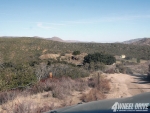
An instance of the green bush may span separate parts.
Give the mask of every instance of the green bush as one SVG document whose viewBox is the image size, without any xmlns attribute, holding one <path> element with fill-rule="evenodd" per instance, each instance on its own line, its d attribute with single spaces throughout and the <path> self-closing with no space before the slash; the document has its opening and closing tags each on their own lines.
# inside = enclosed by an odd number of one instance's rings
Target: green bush
<svg viewBox="0 0 150 113">
<path fill-rule="evenodd" d="M 137 63 L 140 63 L 140 58 L 137 58 Z"/>
<path fill-rule="evenodd" d="M 80 53 L 80 51 L 75 51 L 71 54 L 75 55 L 79 55 Z"/>
<path fill-rule="evenodd" d="M 127 60 L 131 60 L 133 58 L 128 56 L 124 58 Z"/>
<path fill-rule="evenodd" d="M 116 62 L 116 60 L 114 56 L 106 54 L 99 53 L 95 53 L 93 54 L 88 54 L 88 55 L 84 57 L 84 59 L 83 63 L 86 64 L 84 63 L 89 63 L 90 64 L 92 62 L 96 63 L 99 62 L 103 63 L 107 65 L 110 65 Z"/>
<path fill-rule="evenodd" d="M 29 66 L 24 64 L 25 65 L 18 64 L 17 66 L 9 62 L 10 63 L 5 63 L 4 62 L 3 67 L 0 68 L 0 91 L 3 90 L 5 90 L 19 87 L 23 87 L 27 85 L 28 84 L 32 83 L 36 81 L 36 77 L 34 72 L 34 68 L 33 68 Z"/>
</svg>

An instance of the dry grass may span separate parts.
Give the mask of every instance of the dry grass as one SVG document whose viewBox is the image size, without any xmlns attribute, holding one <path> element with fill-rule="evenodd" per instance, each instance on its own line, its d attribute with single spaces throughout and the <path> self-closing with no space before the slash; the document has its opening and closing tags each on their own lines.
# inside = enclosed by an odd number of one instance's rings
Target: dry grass
<svg viewBox="0 0 150 113">
<path fill-rule="evenodd" d="M 14 90 L 10 91 L 0 92 L 0 105 L 4 103 L 5 103 L 10 100 L 14 100 L 17 96 L 18 94 L 19 96 L 20 91 L 18 90 L 12 91 Z"/>
<path fill-rule="evenodd" d="M 1 108 L 0 112 L 3 113 L 41 113 L 54 109 L 55 107 L 53 103 L 51 104 L 45 103 L 44 102 L 42 106 L 39 106 L 39 104 L 31 101 L 29 101 L 23 100 L 25 101 L 20 101 L 14 102 L 16 101 L 10 102 L 12 103 L 2 105 Z"/>
<path fill-rule="evenodd" d="M 76 91 L 82 91 L 86 89 L 88 87 L 87 82 L 81 79 L 77 79 L 73 80 L 71 78 L 67 77 L 61 77 L 63 78 L 58 78 L 48 79 L 43 82 L 40 82 L 34 86 L 31 90 L 32 94 L 36 94 L 37 93 L 46 91 L 50 91 L 52 92 L 52 96 L 56 98 L 63 99 L 67 96 L 70 95 L 71 92 L 75 90 Z"/>
<path fill-rule="evenodd" d="M 24 90 L 24 91 L 17 89 L 8 91 L 0 92 L 0 106 L 6 104 L 15 100 L 19 98 L 17 97 L 21 98 L 20 97 L 26 98 L 30 95 L 32 94 L 28 91 L 30 90 Z"/>
<path fill-rule="evenodd" d="M 64 101 L 69 98 L 66 97 L 71 96 L 72 91 L 82 91 L 87 89 L 85 88 L 88 88 L 87 82 L 81 79 L 76 79 L 74 80 L 68 77 L 61 77 L 63 78 L 58 78 L 48 79 L 42 82 L 37 83 L 36 85 L 30 88 L 30 90 L 26 90 L 22 92 L 20 91 L 16 91 L 15 93 L 15 90 L 13 91 L 4 92 L 0 93 L 1 104 L 0 108 L 0 112 L 9 113 L 40 113 L 51 110 L 55 108 L 57 108 L 67 106 L 72 104 L 72 100 L 68 101 Z"/>
<path fill-rule="evenodd" d="M 67 106 L 73 105 L 78 103 L 77 99 L 81 102 L 82 99 L 82 101 L 86 102 L 103 99 L 105 98 L 105 93 L 109 91 L 109 81 L 101 77 L 99 83 L 96 77 L 94 77 L 92 78 L 87 81 L 87 80 L 79 78 L 74 80 L 68 77 L 61 77 L 63 78 L 59 78 L 47 79 L 44 81 L 38 83 L 29 90 L 26 90 L 22 92 L 3 92 L 3 93 L 1 97 L 2 101 L 0 107 L 0 112 L 3 113 L 40 113 L 48 111 L 54 109 Z M 85 92 L 90 86 L 91 90 L 86 93 Z M 94 84 L 93 86 L 90 84 Z M 80 98 L 80 96 L 81 97 L 81 101 Z M 72 97 L 75 96 L 77 97 Z M 72 102 L 75 101 L 77 102 Z"/>
<path fill-rule="evenodd" d="M 29 95 L 25 96 L 22 91 L 21 93 L 16 96 L 17 97 L 12 100 L 7 100 L 7 102 L 3 103 L 0 107 L 0 113 L 43 113 L 43 112 L 51 110 L 57 108 L 61 107 L 61 104 L 63 101 L 56 98 L 53 98 L 51 92 L 45 92 L 32 95 Z"/>
<path fill-rule="evenodd" d="M 60 54 L 45 54 L 43 55 L 42 55 L 38 58 L 43 59 L 47 59 L 51 58 L 54 59 L 58 59 L 56 58 L 60 56 Z"/>
<path fill-rule="evenodd" d="M 80 99 L 84 102 L 88 102 L 93 101 L 105 99 L 105 95 L 99 90 L 96 88 L 93 89 L 92 88 L 88 94 L 83 94 Z"/>
</svg>

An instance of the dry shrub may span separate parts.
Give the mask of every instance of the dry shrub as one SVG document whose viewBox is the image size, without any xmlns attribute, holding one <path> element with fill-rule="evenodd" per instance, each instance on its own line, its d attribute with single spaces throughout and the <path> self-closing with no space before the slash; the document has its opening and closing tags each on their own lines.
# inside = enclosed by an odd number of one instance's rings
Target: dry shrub
<svg viewBox="0 0 150 113">
<path fill-rule="evenodd" d="M 106 79 L 101 79 L 99 85 L 97 85 L 97 89 L 104 93 L 108 93 L 110 89 L 110 83 L 109 85 L 110 80 Z"/>
<path fill-rule="evenodd" d="M 50 86 L 51 86 L 52 91 L 51 89 L 53 97 L 61 99 L 65 98 L 66 96 L 70 94 L 70 93 L 73 89 L 72 90 L 73 86 L 72 82 L 73 80 L 68 77 L 63 77 L 58 79 L 57 79 L 53 81 L 54 80 L 47 81 L 46 84 Z"/>
<path fill-rule="evenodd" d="M 48 95 L 47 93 L 46 97 L 48 98 L 48 96 L 52 96 L 61 100 L 65 100 L 66 97 L 71 94 L 72 91 L 84 91 L 89 86 L 93 88 L 88 94 L 83 94 L 81 98 L 82 101 L 86 102 L 98 100 L 106 98 L 104 93 L 108 92 L 110 88 L 109 85 L 109 80 L 105 79 L 102 77 L 98 78 L 100 77 L 91 78 L 87 81 L 84 80 L 86 79 L 74 79 L 74 80 L 68 77 L 63 77 L 61 78 L 46 79 L 46 80 L 42 82 L 38 82 L 35 86 L 31 87 L 30 90 L 25 90 L 27 91 L 16 93 L 18 92 L 13 91 L 9 92 L 5 92 L 2 94 L 3 96 L 0 95 L 0 99 L 7 102 L 9 100 L 13 100 L 16 96 L 20 95 L 21 96 L 25 96 L 31 94 L 37 94 L 37 93 L 50 91 L 52 94 L 53 95 Z M 8 112 L 9 113 L 40 113 L 51 110 L 55 108 L 53 104 L 44 104 L 41 106 L 40 106 L 36 103 L 31 102 L 27 101 L 23 100 L 25 101 L 14 103 L 16 102 L 12 102 L 12 105 L 4 104 L 3 103 L 2 108 L 3 110 Z M 64 103 L 62 103 L 62 106 L 66 106 L 71 105 L 72 102 L 71 101 L 68 103 L 64 101 Z M 30 93 L 27 92 L 30 91 Z"/>
<path fill-rule="evenodd" d="M 59 87 L 57 84 L 56 89 L 55 87 L 52 91 L 52 95 L 54 98 L 63 99 L 64 99 L 67 93 L 69 93 L 68 90 L 64 89 L 64 87 Z"/>
<path fill-rule="evenodd" d="M 71 106 L 72 104 L 72 100 L 73 102 L 72 98 L 69 102 L 67 102 L 66 98 L 65 101 L 64 99 L 61 105 L 61 107 Z"/>
<path fill-rule="evenodd" d="M 88 86 L 94 88 L 97 86 L 98 82 L 99 81 L 95 78 L 89 78 L 88 81 Z"/>
<path fill-rule="evenodd" d="M 110 90 L 110 87 L 109 82 L 111 81 L 102 77 L 91 77 L 93 78 L 89 78 L 88 81 L 88 86 L 92 88 L 96 88 L 101 91 L 101 92 L 106 93 Z"/>
<path fill-rule="evenodd" d="M 45 106 L 39 107 L 37 106 L 32 113 L 42 113 L 47 111 L 52 110 L 55 108 L 54 105 L 55 104 L 49 104 L 51 105 L 45 104 L 43 105 Z"/>
<path fill-rule="evenodd" d="M 48 79 L 43 82 L 41 82 L 37 83 L 34 87 L 33 86 L 31 90 L 32 94 L 36 94 L 37 93 L 46 91 L 50 91 L 52 92 L 52 96 L 56 98 L 62 99 L 66 97 L 68 95 L 73 91 L 82 91 L 86 89 L 87 87 L 87 82 L 81 79 L 76 79 L 72 80 L 71 78 L 67 77 L 60 77 L 62 78 L 58 78 Z"/>
<path fill-rule="evenodd" d="M 85 94 L 84 93 L 81 97 L 81 100 L 84 102 L 96 101 L 97 100 L 105 99 L 105 93 L 107 93 L 110 89 L 110 85 L 109 84 L 110 80 L 100 77 L 101 78 L 97 77 L 93 77 L 93 78 L 88 79 L 88 86 L 94 88 L 92 89 L 91 89 L 89 93 Z"/>
<path fill-rule="evenodd" d="M 33 113 L 29 111 L 31 111 L 31 103 L 23 102 L 24 103 L 17 102 L 13 102 L 11 103 L 3 104 L 1 108 L 2 108 L 2 111 L 0 112 L 13 113 Z"/>
<path fill-rule="evenodd" d="M 9 113 L 13 112 L 12 113 L 32 113 L 32 108 L 34 111 L 34 113 L 38 113 L 50 110 L 50 109 L 54 107 L 51 105 L 45 105 L 41 107 L 42 106 L 37 106 L 35 103 L 31 102 L 18 102 L 16 103 L 12 102 L 12 105 L 8 105 L 9 102 L 9 101 L 13 101 L 17 96 L 23 97 L 21 96 L 25 97 L 29 95 L 36 94 L 44 92 L 46 92 L 50 91 L 51 93 L 51 95 L 47 94 L 46 97 L 47 98 L 50 96 L 52 96 L 61 100 L 63 100 L 68 96 L 70 95 L 72 91 L 82 91 L 88 88 L 87 82 L 82 79 L 74 79 L 74 80 L 68 77 L 64 77 L 60 78 L 46 79 L 45 81 L 41 82 L 41 81 L 36 84 L 28 89 L 27 89 L 23 91 L 15 90 L 11 91 L 3 92 L 0 93 L 0 104 L 2 104 L 2 108 Z M 62 106 L 66 106 L 65 104 Z M 66 104 L 69 105 L 71 104 Z M 7 101 L 8 103 L 6 103 Z"/>
<path fill-rule="evenodd" d="M 96 88 L 93 89 L 92 88 L 88 94 L 83 94 L 80 99 L 84 102 L 88 102 L 93 101 L 105 99 L 105 95 L 99 90 Z"/>
<path fill-rule="evenodd" d="M 112 68 L 107 70 L 106 69 L 105 73 L 114 74 L 115 73 L 115 69 Z"/>
<path fill-rule="evenodd" d="M 7 101 L 12 100 L 15 98 L 16 98 L 16 97 L 19 93 L 19 91 L 17 90 L 13 91 L 8 91 L 0 92 L 0 105 L 7 102 Z"/>
<path fill-rule="evenodd" d="M 31 102 L 27 101 L 28 102 L 24 101 L 20 102 L 18 100 L 17 104 L 16 102 L 14 102 L 10 104 L 2 105 L 2 111 L 0 112 L 13 113 L 42 113 L 50 110 L 55 109 L 55 108 L 54 104 L 45 104 L 42 106 L 40 106 L 36 103 Z"/>
<path fill-rule="evenodd" d="M 32 107 L 31 103 L 22 102 L 24 103 L 17 102 L 19 103 L 15 103 L 13 108 L 12 109 L 13 113 L 23 113 L 28 112 L 29 113 L 31 110 L 31 105 Z"/>
<path fill-rule="evenodd" d="M 50 91 L 52 91 L 57 85 L 59 81 L 59 79 L 54 78 L 52 79 L 48 78 L 42 81 L 37 82 L 30 90 L 31 93 L 34 94 L 38 94 L 36 93 L 47 91 L 45 92 Z"/>
<path fill-rule="evenodd" d="M 73 88 L 74 86 L 74 90 L 79 91 L 84 91 L 88 86 L 87 81 L 81 79 L 77 79 L 74 81 Z"/>
<path fill-rule="evenodd" d="M 124 65 L 120 64 L 119 64 L 117 65 L 116 66 L 116 67 L 119 71 L 121 73 L 126 74 L 126 67 Z"/>
<path fill-rule="evenodd" d="M 63 99 L 67 96 L 71 94 L 72 91 L 82 91 L 86 89 L 87 87 L 87 82 L 81 79 L 72 80 L 71 78 L 67 77 L 63 77 L 60 79 L 59 80 L 55 85 L 56 86 L 52 89 L 52 93 L 53 97 L 60 98 L 58 99 Z"/>
</svg>

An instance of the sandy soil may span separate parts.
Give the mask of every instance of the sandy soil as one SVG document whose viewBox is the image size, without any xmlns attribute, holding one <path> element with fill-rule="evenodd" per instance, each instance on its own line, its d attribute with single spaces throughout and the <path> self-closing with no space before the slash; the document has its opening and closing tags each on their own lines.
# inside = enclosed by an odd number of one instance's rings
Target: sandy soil
<svg viewBox="0 0 150 113">
<path fill-rule="evenodd" d="M 114 98 L 119 98 L 128 97 L 138 94 L 145 92 L 150 92 L 150 81 L 149 83 L 146 79 L 146 76 L 145 75 L 141 75 L 135 74 L 136 75 L 120 74 L 108 74 L 106 78 L 107 78 L 111 80 L 110 85 L 111 85 L 111 89 L 109 93 L 110 94 L 105 94 L 107 95 L 107 99 Z"/>
</svg>

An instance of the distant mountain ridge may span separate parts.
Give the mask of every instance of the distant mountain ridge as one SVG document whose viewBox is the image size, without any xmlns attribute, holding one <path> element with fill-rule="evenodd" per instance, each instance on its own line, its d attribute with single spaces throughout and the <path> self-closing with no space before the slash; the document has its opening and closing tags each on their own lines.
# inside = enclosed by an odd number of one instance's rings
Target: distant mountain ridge
<svg viewBox="0 0 150 113">
<path fill-rule="evenodd" d="M 65 41 L 58 37 L 53 37 L 52 38 L 48 38 L 46 39 L 56 41 L 63 42 Z"/>
<path fill-rule="evenodd" d="M 131 44 L 136 42 L 144 38 L 136 38 L 138 39 L 133 39 L 122 42 L 125 44 Z"/>
<path fill-rule="evenodd" d="M 134 39 L 122 42 L 125 44 L 139 45 L 149 45 L 150 47 L 150 38 L 137 38 L 139 39 Z"/>
<path fill-rule="evenodd" d="M 150 46 L 150 37 L 143 37 L 145 38 L 141 38 L 133 39 L 121 42 L 113 42 L 116 43 L 128 44 L 135 45 L 146 45 Z M 71 43 L 101 43 L 99 42 L 93 42 L 95 41 L 88 42 L 84 41 L 72 40 L 64 40 L 60 38 L 55 36 L 51 38 L 45 38 L 37 36 L 33 36 L 35 37 L 28 37 L 31 38 L 37 38 L 49 40 L 60 42 Z M 0 38 L 21 38 L 26 37 L 28 36 L 0 36 Z"/>
<path fill-rule="evenodd" d="M 133 43 L 135 45 L 149 45 L 150 47 L 150 38 L 144 38 L 140 40 Z"/>
<path fill-rule="evenodd" d="M 89 42 L 85 41 L 73 40 L 64 40 L 60 38 L 55 36 L 51 38 L 47 38 L 36 36 L 31 37 L 25 36 L 0 36 L 0 38 L 21 38 L 25 37 L 32 38 L 37 38 L 49 40 L 60 42 L 71 43 L 98 43 L 93 41 Z"/>
<path fill-rule="evenodd" d="M 138 45 L 149 45 L 150 47 L 150 38 L 146 38 L 148 37 L 145 38 L 141 38 L 133 39 L 126 41 L 123 42 L 123 44 L 127 44 Z M 53 38 L 48 38 L 49 40 L 61 42 L 72 43 L 97 43 L 95 42 L 84 42 L 86 41 L 82 42 L 77 40 L 64 40 L 58 37 L 51 37 Z"/>
<path fill-rule="evenodd" d="M 53 37 L 51 38 L 46 38 L 49 40 L 61 42 L 74 43 L 76 42 L 77 43 L 81 42 L 77 40 L 64 40 L 58 37 Z"/>
</svg>

